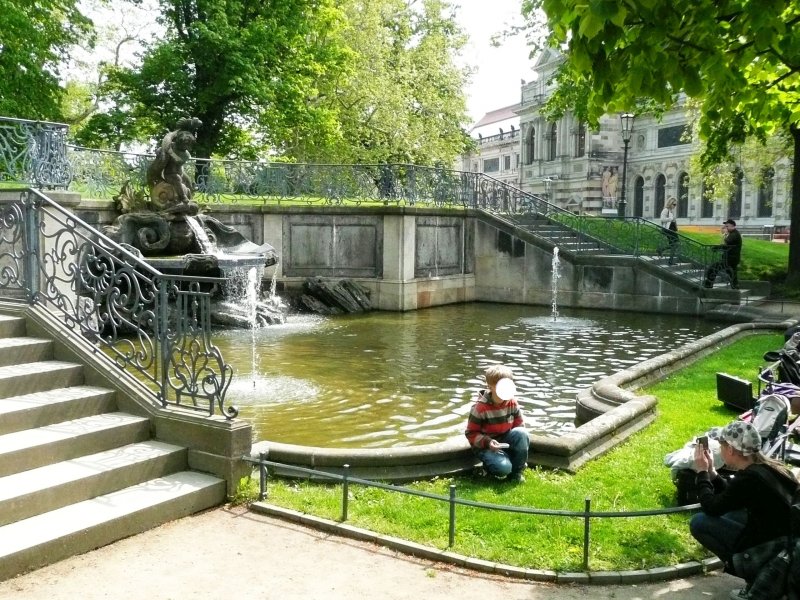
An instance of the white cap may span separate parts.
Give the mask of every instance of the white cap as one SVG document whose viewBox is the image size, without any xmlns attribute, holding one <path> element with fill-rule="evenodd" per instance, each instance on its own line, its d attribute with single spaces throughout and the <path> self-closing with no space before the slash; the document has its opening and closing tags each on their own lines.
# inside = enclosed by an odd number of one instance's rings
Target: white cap
<svg viewBox="0 0 800 600">
<path fill-rule="evenodd" d="M 514 398 L 516 391 L 516 387 L 514 381 L 509 378 L 501 378 L 497 383 L 495 387 L 495 395 L 501 400 L 506 401 Z"/>
</svg>

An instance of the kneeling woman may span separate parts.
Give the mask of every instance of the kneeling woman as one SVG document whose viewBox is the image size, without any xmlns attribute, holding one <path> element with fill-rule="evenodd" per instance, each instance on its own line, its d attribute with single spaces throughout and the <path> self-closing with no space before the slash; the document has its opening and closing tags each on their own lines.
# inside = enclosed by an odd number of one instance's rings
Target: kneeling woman
<svg viewBox="0 0 800 600">
<path fill-rule="evenodd" d="M 757 431 L 751 424 L 741 421 L 734 421 L 723 428 L 720 437 L 720 452 L 726 465 L 737 472 L 730 482 L 718 476 L 709 450 L 698 444 L 695 451 L 698 493 L 702 511 L 694 516 L 690 523 L 691 533 L 697 541 L 720 558 L 731 573 L 733 555 L 768 541 L 787 536 L 789 527 L 791 499 L 798 487 L 798 481 L 782 463 L 761 454 L 761 439 Z"/>
</svg>

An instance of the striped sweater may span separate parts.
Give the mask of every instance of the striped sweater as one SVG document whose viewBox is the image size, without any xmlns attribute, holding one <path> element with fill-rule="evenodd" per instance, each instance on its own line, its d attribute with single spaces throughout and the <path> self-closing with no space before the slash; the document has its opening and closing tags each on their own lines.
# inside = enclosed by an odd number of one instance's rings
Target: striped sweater
<svg viewBox="0 0 800 600">
<path fill-rule="evenodd" d="M 487 448 L 491 440 L 502 436 L 515 428 L 523 425 L 523 418 L 522 413 L 515 399 L 508 400 L 496 405 L 492 403 L 491 394 L 487 389 L 479 393 L 477 398 L 470 410 L 465 434 L 471 446 L 477 449 L 483 449 Z"/>
</svg>

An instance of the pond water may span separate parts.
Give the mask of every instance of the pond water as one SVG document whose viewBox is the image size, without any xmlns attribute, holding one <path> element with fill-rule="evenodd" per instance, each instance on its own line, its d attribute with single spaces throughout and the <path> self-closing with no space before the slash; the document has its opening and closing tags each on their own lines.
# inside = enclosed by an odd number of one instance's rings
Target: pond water
<svg viewBox="0 0 800 600">
<path fill-rule="evenodd" d="M 253 424 L 254 439 L 323 447 L 374 448 L 418 445 L 442 441 L 462 434 L 466 417 L 476 392 L 484 386 L 482 374 L 487 365 L 501 362 L 513 368 L 519 397 L 530 431 L 556 436 L 574 428 L 576 392 L 604 376 L 680 346 L 715 331 L 719 327 L 701 319 L 648 314 L 561 309 L 555 322 L 548 307 L 479 303 L 470 303 L 406 312 L 384 312 L 329 318 L 290 315 L 287 323 L 256 330 L 223 331 L 215 333 L 214 342 L 236 371 L 227 400 L 240 408 L 240 416 Z"/>
</svg>

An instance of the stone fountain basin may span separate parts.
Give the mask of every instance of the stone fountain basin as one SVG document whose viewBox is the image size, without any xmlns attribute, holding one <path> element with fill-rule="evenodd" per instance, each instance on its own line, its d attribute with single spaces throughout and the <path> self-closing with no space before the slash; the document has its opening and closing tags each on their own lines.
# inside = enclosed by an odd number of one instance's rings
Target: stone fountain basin
<svg viewBox="0 0 800 600">
<path fill-rule="evenodd" d="M 784 331 L 798 321 L 793 319 L 781 322 L 758 322 L 733 325 L 706 337 L 603 378 L 578 394 L 578 428 L 558 438 L 532 434 L 528 464 L 574 472 L 588 461 L 603 454 L 652 422 L 656 417 L 657 398 L 651 395 L 637 395 L 635 390 L 661 379 L 673 372 L 744 336 L 759 332 Z M 349 476 L 358 478 L 399 482 L 456 474 L 474 468 L 479 462 L 463 436 L 434 444 L 396 448 L 366 449 L 347 449 L 304 446 L 267 441 L 260 441 L 252 445 L 249 457 L 254 460 L 265 459 L 282 465 L 271 470 L 283 476 L 324 480 L 326 476 L 295 470 L 292 466 L 328 473 L 342 474 L 347 464 Z"/>
</svg>

